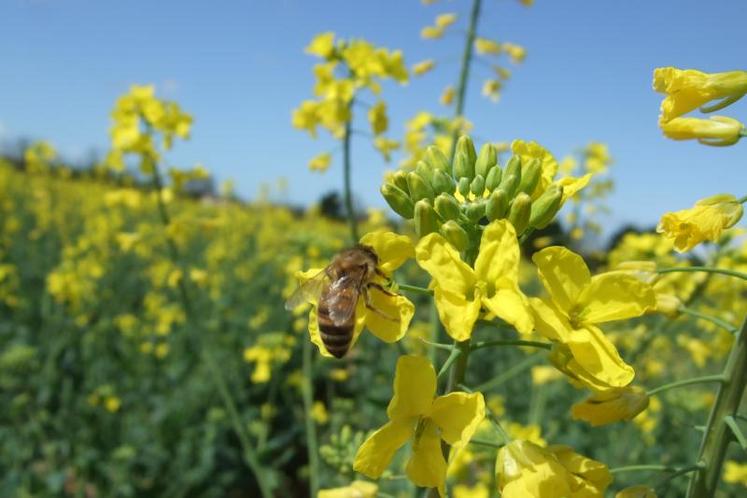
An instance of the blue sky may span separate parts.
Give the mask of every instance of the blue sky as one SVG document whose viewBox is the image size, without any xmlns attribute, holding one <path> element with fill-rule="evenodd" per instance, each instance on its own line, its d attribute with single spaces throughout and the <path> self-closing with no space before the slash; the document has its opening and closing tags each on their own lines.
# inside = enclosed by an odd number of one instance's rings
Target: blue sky
<svg viewBox="0 0 747 498">
<path fill-rule="evenodd" d="M 440 62 L 435 71 L 404 86 L 386 85 L 384 95 L 389 104 L 393 138 L 402 136 L 404 121 L 420 110 L 447 113 L 437 102 L 444 85 L 455 81 L 462 39 L 456 34 L 437 41 L 421 41 L 418 31 L 440 13 L 453 11 L 462 15 L 456 30 L 463 29 L 470 1 L 444 0 L 425 7 L 417 0 L 352 1 L 348 0 L 203 1 L 1 0 L 0 5 L 0 136 L 6 140 L 21 136 L 50 139 L 66 156 L 80 157 L 93 146 L 105 151 L 110 108 L 116 97 L 134 83 L 155 83 L 160 94 L 178 101 L 196 117 L 192 141 L 178 145 L 170 158 L 173 165 L 205 164 L 219 179 L 234 178 L 239 193 L 250 198 L 262 183 L 286 176 L 290 185 L 285 200 L 307 204 L 341 183 L 339 159 L 324 176 L 307 171 L 309 157 L 335 147 L 329 139 L 312 140 L 290 126 L 290 111 L 311 94 L 313 59 L 302 52 L 314 33 L 330 30 L 404 51 L 408 65 L 429 57 Z M 650 87 L 654 67 L 670 65 L 713 72 L 743 68 L 744 27 L 747 5 L 743 0 L 626 0 L 537 0 L 532 8 L 523 8 L 516 0 L 485 0 L 479 34 L 527 47 L 526 62 L 516 68 L 497 106 L 479 96 L 481 81 L 490 75 L 486 67 L 475 65 L 467 103 L 467 115 L 475 124 L 475 135 L 488 140 L 532 139 L 540 142 L 560 157 L 592 140 L 607 142 L 615 159 L 616 190 L 609 203 L 615 213 L 606 219 L 610 229 L 624 222 L 652 223 L 666 210 L 685 208 L 698 198 L 724 191 L 741 196 L 747 193 L 747 149 L 744 144 L 729 148 L 709 148 L 696 143 L 668 141 L 661 135 L 656 123 L 660 98 Z M 383 206 L 377 188 L 387 167 L 362 136 L 353 143 L 355 193 L 368 205 Z M 747 120 L 747 104 L 740 102 L 721 113 Z"/>
</svg>

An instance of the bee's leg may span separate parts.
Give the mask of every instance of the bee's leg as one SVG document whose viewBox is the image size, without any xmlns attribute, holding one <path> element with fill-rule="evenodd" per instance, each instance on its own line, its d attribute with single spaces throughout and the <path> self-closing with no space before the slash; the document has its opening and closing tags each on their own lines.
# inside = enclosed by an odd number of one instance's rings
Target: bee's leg
<svg viewBox="0 0 747 498">
<path fill-rule="evenodd" d="M 362 291 L 366 308 L 371 311 L 388 320 L 398 322 L 399 318 L 394 317 L 376 308 L 372 303 L 370 295 L 367 290 L 367 287 L 363 287 Z"/>
<path fill-rule="evenodd" d="M 381 285 L 377 283 L 373 282 L 369 282 L 366 287 L 374 288 L 379 291 L 388 296 L 392 297 L 397 296 L 397 294 L 390 291 L 385 288 Z"/>
</svg>

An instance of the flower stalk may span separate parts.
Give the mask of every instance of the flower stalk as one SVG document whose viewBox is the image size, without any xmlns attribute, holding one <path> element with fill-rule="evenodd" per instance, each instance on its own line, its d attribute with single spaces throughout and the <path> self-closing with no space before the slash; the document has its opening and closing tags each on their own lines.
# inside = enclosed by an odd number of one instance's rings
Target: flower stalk
<svg viewBox="0 0 747 498">
<path fill-rule="evenodd" d="M 311 498 L 317 496 L 319 488 L 319 479 L 318 446 L 316 428 L 315 422 L 312 415 L 313 403 L 313 387 L 312 383 L 313 375 L 313 361 L 310 341 L 303 341 L 302 362 L 303 377 L 302 392 L 305 416 L 305 422 L 307 449 L 309 464 L 309 490 Z"/>
<path fill-rule="evenodd" d="M 355 214 L 352 196 L 351 150 L 352 132 L 352 110 L 355 100 L 351 99 L 349 106 L 351 117 L 346 121 L 344 130 L 343 141 L 343 164 L 344 186 L 344 200 L 352 243 L 354 244 L 359 240 L 356 213 Z"/>
</svg>

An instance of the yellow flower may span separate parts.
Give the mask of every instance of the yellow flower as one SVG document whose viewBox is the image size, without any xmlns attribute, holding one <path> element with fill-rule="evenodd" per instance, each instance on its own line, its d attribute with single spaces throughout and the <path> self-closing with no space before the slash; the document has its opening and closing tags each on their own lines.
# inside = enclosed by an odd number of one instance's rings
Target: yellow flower
<svg viewBox="0 0 747 498">
<path fill-rule="evenodd" d="M 502 498 L 527 498 L 531 497 L 554 498 L 603 498 L 606 489 L 612 481 L 612 477 L 606 465 L 578 454 L 566 446 L 552 446 L 544 448 L 527 441 L 515 440 L 499 449 L 496 470 Z"/>
<path fill-rule="evenodd" d="M 501 48 L 503 52 L 507 53 L 512 63 L 517 64 L 523 62 L 526 56 L 526 50 L 522 47 L 516 44 L 506 42 L 502 44 Z"/>
<path fill-rule="evenodd" d="M 532 258 L 538 269 L 539 277 L 550 296 L 544 299 L 534 298 L 530 299 L 538 332 L 556 344 L 551 358 L 555 366 L 573 379 L 595 390 L 602 391 L 627 386 L 634 377 L 634 369 L 624 362 L 614 346 L 596 324 L 640 316 L 656 304 L 653 290 L 650 286 L 630 275 L 614 272 L 591 276 L 588 268 L 580 256 L 565 248 L 554 246 L 538 251 Z"/>
<path fill-rule="evenodd" d="M 630 421 L 649 406 L 649 398 L 645 390 L 637 386 L 629 386 L 619 389 L 615 389 L 602 393 L 594 393 L 584 401 L 574 404 L 571 410 L 574 419 L 587 421 L 594 427 L 621 421 Z"/>
<path fill-rule="evenodd" d="M 368 120 L 370 124 L 371 130 L 375 137 L 387 131 L 388 127 L 387 107 L 385 101 L 380 100 L 368 110 Z"/>
<path fill-rule="evenodd" d="M 319 124 L 319 105 L 316 101 L 307 100 L 302 102 L 300 106 L 292 112 L 292 127 L 299 129 L 306 130 L 312 137 L 316 138 L 316 129 Z"/>
<path fill-rule="evenodd" d="M 450 85 L 446 87 L 441 95 L 439 100 L 442 105 L 447 106 L 452 105 L 455 94 L 455 90 L 453 86 Z"/>
<path fill-rule="evenodd" d="M 500 96 L 500 92 L 502 84 L 499 80 L 489 79 L 484 82 L 482 89 L 482 95 L 488 98 L 494 102 L 498 102 Z"/>
<path fill-rule="evenodd" d="M 365 328 L 384 342 L 391 343 L 398 341 L 405 335 L 415 310 L 414 305 L 405 297 L 398 294 L 391 296 L 374 289 L 370 291 L 371 304 L 378 312 L 370 310 L 365 303 L 365 299 L 359 298 L 355 314 L 355 323 L 351 345 L 351 349 Z M 372 247 L 379 260 L 379 269 L 388 277 L 408 259 L 414 257 L 414 246 L 408 237 L 389 232 L 378 231 L 366 234 L 361 238 L 360 243 Z M 314 300 L 309 316 L 308 327 L 311 341 L 318 347 L 322 356 L 332 357 L 322 342 L 317 319 L 316 303 Z M 323 269 L 317 268 L 296 275 L 301 284 L 317 275 Z M 376 276 L 373 281 L 382 285 L 388 284 L 382 277 Z M 387 317 L 398 317 L 397 321 Z"/>
<path fill-rule="evenodd" d="M 107 396 L 104 403 L 104 406 L 106 410 L 112 413 L 118 412 L 121 406 L 121 401 L 118 397 L 114 396 Z"/>
<path fill-rule="evenodd" d="M 414 64 L 412 68 L 412 73 L 417 76 L 423 75 L 432 70 L 436 65 L 434 59 L 428 59 L 415 64 Z"/>
<path fill-rule="evenodd" d="M 439 317 L 449 335 L 456 340 L 463 341 L 469 338 L 483 306 L 491 313 L 511 324 L 522 334 L 530 333 L 534 325 L 527 299 L 521 291 L 518 282 L 520 252 L 515 230 L 508 220 L 496 220 L 488 225 L 483 232 L 479 252 L 473 268 L 461 260 L 458 252 L 438 233 L 429 234 L 420 241 L 416 249 L 416 260 L 432 277 L 436 304 Z"/>
<path fill-rule="evenodd" d="M 325 32 L 314 37 L 310 43 L 304 50 L 308 53 L 326 59 L 331 57 L 334 52 L 334 32 Z"/>
<path fill-rule="evenodd" d="M 326 152 L 318 155 L 312 158 L 309 162 L 308 166 L 311 171 L 317 171 L 322 172 L 326 171 L 329 167 L 331 163 L 332 157 L 332 153 Z"/>
<path fill-rule="evenodd" d="M 724 466 L 724 473 L 723 480 L 728 483 L 740 484 L 743 486 L 747 487 L 747 464 L 740 464 L 735 461 L 727 461 Z"/>
<path fill-rule="evenodd" d="M 654 90 L 667 95 L 661 104 L 660 123 L 683 115 L 716 99 L 737 99 L 747 93 L 747 71 L 736 71 L 708 74 L 693 69 L 683 70 L 672 67 L 655 68 L 653 83 Z"/>
<path fill-rule="evenodd" d="M 421 29 L 421 37 L 424 39 L 437 39 L 442 37 L 444 33 L 444 28 L 431 26 L 427 26 Z"/>
<path fill-rule="evenodd" d="M 316 423 L 321 425 L 326 424 L 329 419 L 329 416 L 325 406 L 321 401 L 314 401 L 311 412 L 311 417 Z"/>
<path fill-rule="evenodd" d="M 679 252 L 687 252 L 703 241 L 718 242 L 724 229 L 732 227 L 740 220 L 743 214 L 742 204 L 734 196 L 727 194 L 719 194 L 697 201 L 694 207 L 676 212 L 670 212 L 663 215 L 657 227 L 657 232 L 662 233 L 667 237 L 674 240 L 674 247 Z"/>
<path fill-rule="evenodd" d="M 350 486 L 330 489 L 323 489 L 319 491 L 317 498 L 376 498 L 378 491 L 378 486 L 374 483 L 356 480 L 352 482 Z"/>
<path fill-rule="evenodd" d="M 406 475 L 416 486 L 437 488 L 443 497 L 447 467 L 441 447 L 441 439 L 458 449 L 466 446 L 485 415 L 485 407 L 482 394 L 455 392 L 436 398 L 436 371 L 426 358 L 408 355 L 399 358 L 395 372 L 393 397 L 387 408 L 388 422 L 372 434 L 357 451 L 353 469 L 373 479 L 378 479 L 391 461 L 396 451 L 412 439 L 413 452 L 406 466 Z"/>
<path fill-rule="evenodd" d="M 381 154 L 385 161 L 389 162 L 391 159 L 391 153 L 396 150 L 401 146 L 399 141 L 380 136 L 375 138 L 373 144 L 375 149 Z"/>
<path fill-rule="evenodd" d="M 454 13 L 446 13 L 437 16 L 435 20 L 435 26 L 439 28 L 445 28 L 455 23 L 457 19 L 457 15 Z"/>
<path fill-rule="evenodd" d="M 615 498 L 657 498 L 655 491 L 651 488 L 647 486 L 643 485 L 638 485 L 636 486 L 628 487 L 618 492 L 615 496 Z"/>
<path fill-rule="evenodd" d="M 541 436 L 541 429 L 539 425 L 535 424 L 524 425 L 516 422 L 510 422 L 506 427 L 506 431 L 512 439 L 527 441 L 542 447 L 547 445 L 546 441 Z"/>
<path fill-rule="evenodd" d="M 498 55 L 502 52 L 501 46 L 498 42 L 485 38 L 477 37 L 474 43 L 474 47 L 478 54 L 483 54 Z"/>
<path fill-rule="evenodd" d="M 701 143 L 705 145 L 724 146 L 735 144 L 739 140 L 744 129 L 744 125 L 737 120 L 729 117 L 721 116 L 713 116 L 708 119 L 702 119 L 687 117 L 678 117 L 666 122 L 660 123 L 661 128 L 665 136 L 674 140 L 685 140 L 696 139 Z"/>
</svg>

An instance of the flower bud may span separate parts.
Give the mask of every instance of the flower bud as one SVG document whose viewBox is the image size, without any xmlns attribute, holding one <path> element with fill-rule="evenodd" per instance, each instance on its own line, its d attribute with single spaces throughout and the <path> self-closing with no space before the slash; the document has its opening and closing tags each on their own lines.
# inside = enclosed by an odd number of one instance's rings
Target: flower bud
<svg viewBox="0 0 747 498">
<path fill-rule="evenodd" d="M 504 178 L 507 176 L 512 174 L 516 176 L 520 183 L 522 171 L 522 161 L 520 156 L 512 156 L 506 164 L 504 174 Z"/>
<path fill-rule="evenodd" d="M 464 209 L 464 213 L 471 222 L 476 223 L 483 217 L 485 216 L 486 210 L 486 201 L 482 199 L 467 205 Z"/>
<path fill-rule="evenodd" d="M 477 196 L 482 196 L 485 189 L 485 182 L 484 177 L 478 174 L 472 181 L 470 185 L 470 191 Z"/>
<path fill-rule="evenodd" d="M 407 184 L 406 176 L 406 172 L 399 170 L 392 175 L 391 180 L 393 184 L 404 192 L 409 195 L 409 188 Z"/>
<path fill-rule="evenodd" d="M 483 145 L 477 158 L 475 165 L 475 171 L 476 175 L 480 175 L 486 178 L 491 168 L 497 164 L 497 154 L 495 148 L 492 144 L 487 143 Z"/>
<path fill-rule="evenodd" d="M 432 167 L 424 161 L 420 160 L 417 163 L 414 171 L 419 175 L 430 185 L 432 185 L 433 171 Z"/>
<path fill-rule="evenodd" d="M 530 227 L 539 229 L 544 228 L 552 222 L 555 216 L 561 207 L 562 201 L 562 187 L 550 186 L 542 195 L 533 202 L 529 222 Z"/>
<path fill-rule="evenodd" d="M 522 168 L 522 175 L 518 190 L 521 192 L 525 192 L 531 196 L 540 180 L 541 174 L 541 164 L 538 159 L 534 158 Z"/>
<path fill-rule="evenodd" d="M 499 185 L 501 181 L 502 173 L 501 167 L 495 164 L 489 171 L 486 177 L 486 188 L 491 192 L 496 189 Z"/>
<path fill-rule="evenodd" d="M 429 183 L 421 176 L 416 172 L 409 172 L 406 177 L 410 195 L 413 201 L 418 201 L 422 199 L 432 199 L 435 197 L 435 193 Z"/>
<path fill-rule="evenodd" d="M 465 154 L 461 152 L 457 152 L 454 159 L 453 172 L 455 178 L 467 178 L 470 182 L 474 177 L 474 164 L 469 162 L 468 158 Z"/>
<path fill-rule="evenodd" d="M 509 198 L 513 198 L 517 192 L 520 180 L 520 177 L 513 173 L 509 174 L 507 170 L 503 175 L 501 182 L 498 188 L 502 190 L 507 194 Z"/>
<path fill-rule="evenodd" d="M 462 153 L 467 157 L 469 165 L 471 170 L 474 171 L 475 162 L 477 158 L 475 149 L 474 144 L 470 137 L 466 135 L 461 135 L 457 141 L 456 152 L 457 154 Z"/>
<path fill-rule="evenodd" d="M 457 250 L 462 251 L 467 248 L 469 240 L 467 232 L 456 222 L 452 220 L 449 220 L 441 226 L 439 231 Z"/>
<path fill-rule="evenodd" d="M 513 225 L 517 234 L 518 235 L 522 234 L 529 224 L 532 203 L 531 198 L 528 194 L 521 192 L 513 200 L 509 209 L 508 219 Z"/>
<path fill-rule="evenodd" d="M 387 203 L 391 208 L 395 212 L 406 219 L 412 219 L 414 206 L 410 196 L 393 184 L 389 183 L 384 183 L 380 190 Z"/>
<path fill-rule="evenodd" d="M 455 191 L 456 187 L 456 183 L 451 175 L 441 170 L 437 169 L 433 171 L 432 184 L 433 188 L 436 193 L 447 193 L 451 194 Z"/>
<path fill-rule="evenodd" d="M 458 201 L 451 195 L 447 193 L 441 193 L 435 200 L 435 210 L 443 219 L 450 220 L 454 220 L 458 218 L 460 214 L 460 207 Z"/>
<path fill-rule="evenodd" d="M 417 234 L 421 238 L 430 233 L 438 231 L 438 222 L 437 215 L 430 203 L 425 200 L 420 200 L 415 203 L 414 211 L 415 225 Z"/>
<path fill-rule="evenodd" d="M 466 198 L 468 195 L 470 191 L 470 183 L 471 183 L 469 179 L 465 177 L 463 177 L 459 179 L 458 185 L 457 187 L 460 194 Z"/>
<path fill-rule="evenodd" d="M 438 147 L 431 145 L 426 150 L 426 162 L 435 170 L 439 170 L 448 174 L 451 170 L 451 166 L 448 159 L 442 151 Z"/>
<path fill-rule="evenodd" d="M 509 203 L 509 198 L 505 191 L 497 189 L 493 191 L 488 199 L 486 206 L 486 214 L 490 222 L 504 218 L 508 209 Z"/>
</svg>

